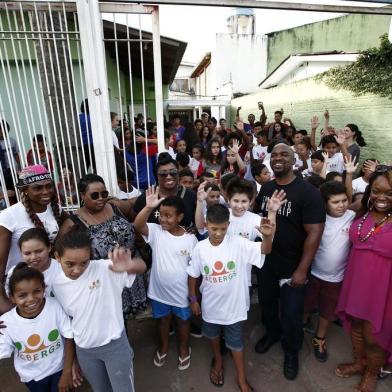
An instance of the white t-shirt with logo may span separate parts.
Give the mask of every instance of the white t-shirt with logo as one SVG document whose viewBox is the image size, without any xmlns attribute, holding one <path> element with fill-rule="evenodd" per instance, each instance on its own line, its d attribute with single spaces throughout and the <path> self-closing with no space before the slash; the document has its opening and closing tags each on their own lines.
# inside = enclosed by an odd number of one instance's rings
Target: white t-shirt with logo
<svg viewBox="0 0 392 392">
<path fill-rule="evenodd" d="M 247 320 L 247 312 L 248 308 L 247 301 L 249 296 L 248 289 L 247 264 L 254 265 L 260 268 L 263 266 L 265 257 L 261 252 L 260 243 L 252 242 L 240 236 L 236 235 L 227 234 L 219 246 L 213 246 L 207 238 L 196 245 L 192 254 L 191 262 L 187 270 L 188 273 L 191 277 L 198 278 L 201 274 L 203 278 L 200 288 L 203 300 L 201 305 L 202 307 L 202 317 L 206 322 L 223 325 L 230 325 L 243 320 Z"/>
<path fill-rule="evenodd" d="M 3 329 L 0 335 L 0 359 L 7 358 L 14 354 L 14 363 L 15 369 L 20 377 L 22 382 L 28 382 L 33 380 L 38 381 L 46 377 L 61 371 L 63 367 L 64 343 L 62 337 L 70 339 L 73 337 L 70 319 L 55 299 L 51 298 L 46 298 L 44 307 L 39 315 L 32 319 L 20 317 L 15 308 L 4 314 L 0 319 L 7 327 Z"/>
<path fill-rule="evenodd" d="M 58 273 L 60 272 L 61 268 L 60 264 L 55 259 L 51 259 L 49 268 L 43 272 L 46 287 L 45 289 L 45 293 L 46 297 L 54 297 L 54 294 L 52 288 L 53 282 Z M 12 274 L 15 268 L 15 266 L 13 266 L 8 272 L 6 281 L 4 287 L 7 295 L 9 296 L 9 281 Z"/>
<path fill-rule="evenodd" d="M 120 337 L 124 329 L 124 323 L 122 309 L 122 292 L 125 287 L 131 287 L 135 279 L 135 274 L 119 273 L 114 272 L 109 269 L 110 260 L 91 260 L 88 266 L 81 276 L 77 279 L 73 280 L 65 276 L 64 272 L 61 270 L 54 279 L 53 286 L 54 295 L 65 311 L 72 319 L 72 328 L 76 345 L 82 348 L 89 348 L 100 347 Z"/>
<path fill-rule="evenodd" d="M 334 172 L 343 173 L 345 167 L 344 166 L 344 158 L 342 153 L 340 152 L 339 152 L 334 154 L 331 158 L 328 158 L 327 171 L 328 172 Z"/>
<path fill-rule="evenodd" d="M 268 147 L 268 146 L 257 145 L 252 148 L 253 158 L 256 160 L 264 160 L 268 153 L 267 151 Z"/>
<path fill-rule="evenodd" d="M 256 237 L 262 237 L 256 228 L 256 226 L 259 227 L 261 222 L 261 217 L 258 215 L 249 211 L 246 211 L 245 214 L 240 217 L 234 216 L 230 208 L 230 223 L 228 229 L 228 234 L 239 235 L 251 241 L 255 241 Z M 251 276 L 252 266 L 250 263 L 247 267 L 248 273 L 248 285 L 251 286 Z"/>
<path fill-rule="evenodd" d="M 21 254 L 18 245 L 18 241 L 21 235 L 28 229 L 35 227 L 22 203 L 19 202 L 0 212 L 0 226 L 2 226 L 12 233 L 11 245 L 8 257 L 6 272 L 7 273 L 11 267 L 15 265 L 22 260 Z M 43 224 L 51 242 L 53 242 L 57 235 L 59 228 L 50 205 L 48 205 L 46 211 L 37 214 L 37 215 Z"/>
<path fill-rule="evenodd" d="M 184 308 L 189 306 L 188 295 L 188 278 L 187 269 L 193 249 L 197 243 L 197 239 L 194 235 L 186 233 L 180 236 L 174 236 L 157 224 L 151 223 L 147 223 L 148 227 L 148 236 L 142 236 L 148 244 L 149 243 L 152 249 L 152 263 L 148 293 L 148 297 L 154 300 L 173 306 Z"/>
<path fill-rule="evenodd" d="M 360 177 L 353 180 L 352 183 L 353 194 L 360 193 L 364 193 L 368 184 L 366 181 L 364 181 L 362 177 Z"/>
<path fill-rule="evenodd" d="M 343 280 L 346 267 L 347 259 L 350 250 L 349 229 L 355 217 L 355 213 L 348 209 L 342 217 L 332 217 L 327 214 L 324 230 L 319 247 L 314 258 L 311 270 L 311 273 L 319 279 L 330 282 L 340 282 Z"/>
</svg>

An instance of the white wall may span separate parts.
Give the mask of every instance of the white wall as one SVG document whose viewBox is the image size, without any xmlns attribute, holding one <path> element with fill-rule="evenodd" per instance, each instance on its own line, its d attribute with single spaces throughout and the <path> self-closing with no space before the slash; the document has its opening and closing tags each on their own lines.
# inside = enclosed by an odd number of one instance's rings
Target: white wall
<svg viewBox="0 0 392 392">
<path fill-rule="evenodd" d="M 258 89 L 258 84 L 266 77 L 267 63 L 267 41 L 266 36 L 258 35 L 217 34 L 216 39 L 216 46 L 215 50 L 212 54 L 212 62 L 216 64 L 216 81 L 218 90 L 230 81 L 232 84 L 232 89 L 233 93 L 249 93 Z"/>
<path fill-rule="evenodd" d="M 335 62 L 332 61 L 328 62 L 308 62 L 304 63 L 299 67 L 289 74 L 278 83 L 281 85 L 309 78 L 324 72 L 328 70 L 333 67 L 339 66 L 343 66 L 351 63 L 349 62 Z"/>
</svg>

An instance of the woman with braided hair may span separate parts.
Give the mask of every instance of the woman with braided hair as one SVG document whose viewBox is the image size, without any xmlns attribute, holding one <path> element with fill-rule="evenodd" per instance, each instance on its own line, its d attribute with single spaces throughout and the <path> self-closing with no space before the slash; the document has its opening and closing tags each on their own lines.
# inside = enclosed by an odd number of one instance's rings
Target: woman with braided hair
<svg viewBox="0 0 392 392">
<path fill-rule="evenodd" d="M 18 247 L 18 240 L 22 233 L 29 228 L 38 227 L 44 228 L 52 242 L 55 240 L 61 224 L 64 217 L 58 202 L 51 175 L 45 167 L 41 165 L 33 165 L 25 168 L 20 172 L 17 185 L 20 191 L 21 197 L 21 201 L 4 210 L 0 215 L 0 282 L 2 282 L 9 269 L 18 263 L 21 259 L 20 251 Z"/>
</svg>

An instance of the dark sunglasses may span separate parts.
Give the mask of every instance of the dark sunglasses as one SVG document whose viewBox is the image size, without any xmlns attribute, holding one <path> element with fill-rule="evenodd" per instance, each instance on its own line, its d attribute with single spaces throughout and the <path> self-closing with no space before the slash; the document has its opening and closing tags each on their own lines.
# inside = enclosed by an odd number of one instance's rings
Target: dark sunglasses
<svg viewBox="0 0 392 392">
<path fill-rule="evenodd" d="M 169 176 L 169 175 L 173 177 L 177 176 L 178 172 L 177 170 L 171 170 L 167 172 L 157 172 L 158 176 L 163 177 L 165 178 Z"/>
<path fill-rule="evenodd" d="M 101 197 L 103 199 L 104 199 L 108 198 L 109 194 L 109 193 L 106 189 L 105 191 L 99 192 L 93 192 L 89 195 L 92 200 L 97 200 Z"/>
<path fill-rule="evenodd" d="M 377 165 L 375 169 L 375 172 L 380 173 L 385 173 L 391 170 L 392 170 L 392 166 L 386 165 Z"/>
</svg>

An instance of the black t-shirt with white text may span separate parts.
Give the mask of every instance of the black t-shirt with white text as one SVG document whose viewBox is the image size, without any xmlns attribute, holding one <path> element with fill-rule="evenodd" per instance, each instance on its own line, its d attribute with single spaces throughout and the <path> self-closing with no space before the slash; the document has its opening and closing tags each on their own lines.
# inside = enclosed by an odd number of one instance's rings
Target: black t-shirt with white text
<svg viewBox="0 0 392 392">
<path fill-rule="evenodd" d="M 279 190 L 283 189 L 286 193 L 287 202 L 281 207 L 277 214 L 276 227 L 276 232 L 272 247 L 272 251 L 266 258 L 266 262 L 273 270 L 279 278 L 290 278 L 298 266 L 302 256 L 304 243 L 307 235 L 303 224 L 315 224 L 324 223 L 326 218 L 326 214 L 323 200 L 320 193 L 317 188 L 301 179 L 295 178 L 289 185 L 278 185 L 275 180 L 269 182 L 262 186 L 258 195 L 256 201 L 261 207 L 261 212 L 263 216 L 268 216 L 267 203 L 269 198 L 275 190 Z"/>
</svg>

